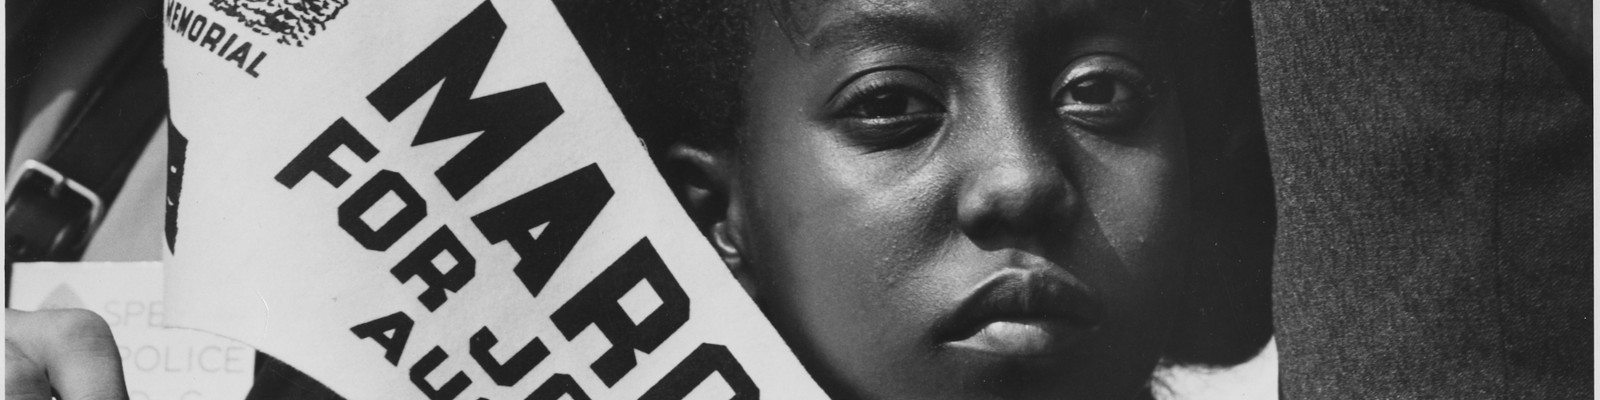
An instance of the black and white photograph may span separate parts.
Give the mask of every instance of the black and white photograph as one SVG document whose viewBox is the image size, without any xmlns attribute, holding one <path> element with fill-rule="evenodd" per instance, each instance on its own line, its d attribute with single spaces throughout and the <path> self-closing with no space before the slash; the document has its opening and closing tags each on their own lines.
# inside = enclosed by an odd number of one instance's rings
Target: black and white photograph
<svg viewBox="0 0 1600 400">
<path fill-rule="evenodd" d="M 1594 397 L 1593 5 L 1584 0 L 14 0 L 6 2 L 6 400 L 529 399 L 1578 399 Z"/>
</svg>

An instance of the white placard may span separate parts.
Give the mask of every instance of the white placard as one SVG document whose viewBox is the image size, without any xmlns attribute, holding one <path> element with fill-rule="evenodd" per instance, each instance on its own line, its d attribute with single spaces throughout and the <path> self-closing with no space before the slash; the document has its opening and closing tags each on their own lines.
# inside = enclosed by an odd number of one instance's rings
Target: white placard
<svg viewBox="0 0 1600 400">
<path fill-rule="evenodd" d="M 165 58 L 171 84 L 167 301 L 169 322 L 237 338 L 300 369 L 347 398 L 521 399 L 528 398 L 678 398 L 691 392 L 804 399 L 824 396 L 680 208 L 552 5 L 545 1 L 424 0 L 287 2 L 277 11 L 273 2 L 167 0 Z"/>
</svg>

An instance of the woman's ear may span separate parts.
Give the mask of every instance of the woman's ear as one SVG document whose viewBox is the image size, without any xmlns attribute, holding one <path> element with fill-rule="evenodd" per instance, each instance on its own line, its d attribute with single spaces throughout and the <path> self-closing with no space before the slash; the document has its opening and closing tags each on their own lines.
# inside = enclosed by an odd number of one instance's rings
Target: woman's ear
<svg viewBox="0 0 1600 400">
<path fill-rule="evenodd" d="M 675 144 L 667 152 L 667 175 L 675 193 L 701 232 L 706 236 L 725 264 L 748 293 L 755 298 L 755 286 L 743 257 L 742 219 L 733 200 L 738 185 L 732 168 L 734 164 L 725 151 L 715 151 L 683 144 Z"/>
</svg>

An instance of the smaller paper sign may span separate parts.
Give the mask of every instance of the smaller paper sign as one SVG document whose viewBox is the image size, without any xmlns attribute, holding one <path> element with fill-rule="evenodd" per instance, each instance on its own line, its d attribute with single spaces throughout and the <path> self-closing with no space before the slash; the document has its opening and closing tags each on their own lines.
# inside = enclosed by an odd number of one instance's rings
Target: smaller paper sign
<svg viewBox="0 0 1600 400">
<path fill-rule="evenodd" d="M 133 262 L 129 263 L 18 263 L 14 267 L 10 304 L 13 308 L 25 311 L 76 308 L 91 310 L 107 321 L 118 344 L 130 400 L 220 400 L 243 399 L 253 384 L 255 350 L 243 344 L 205 332 L 164 327 L 163 278 L 162 264 L 158 262 Z"/>
</svg>

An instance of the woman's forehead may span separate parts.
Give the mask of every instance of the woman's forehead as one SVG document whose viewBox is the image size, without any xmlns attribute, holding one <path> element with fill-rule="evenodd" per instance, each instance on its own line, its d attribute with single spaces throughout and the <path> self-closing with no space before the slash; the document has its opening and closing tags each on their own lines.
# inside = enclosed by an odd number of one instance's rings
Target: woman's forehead
<svg viewBox="0 0 1600 400">
<path fill-rule="evenodd" d="M 896 41 L 927 46 L 951 42 L 963 28 L 989 30 L 1021 30 L 1052 34 L 1097 30 L 1116 25 L 1125 27 L 1147 23 L 1162 12 L 1153 12 L 1148 0 L 788 0 L 778 0 L 768 3 L 768 14 L 791 41 L 815 51 L 824 51 L 839 45 L 861 45 L 875 38 L 897 38 Z"/>
<path fill-rule="evenodd" d="M 856 19 L 887 21 L 895 19 L 911 19 L 945 23 L 1010 14 L 1024 14 L 1042 20 L 1066 23 L 1081 20 L 1093 20 L 1111 18 L 1126 20 L 1144 20 L 1150 18 L 1152 5 L 1159 0 L 774 0 L 766 3 L 773 16 L 790 25 L 790 29 L 799 34 L 808 35 L 832 23 L 854 23 Z"/>
</svg>

